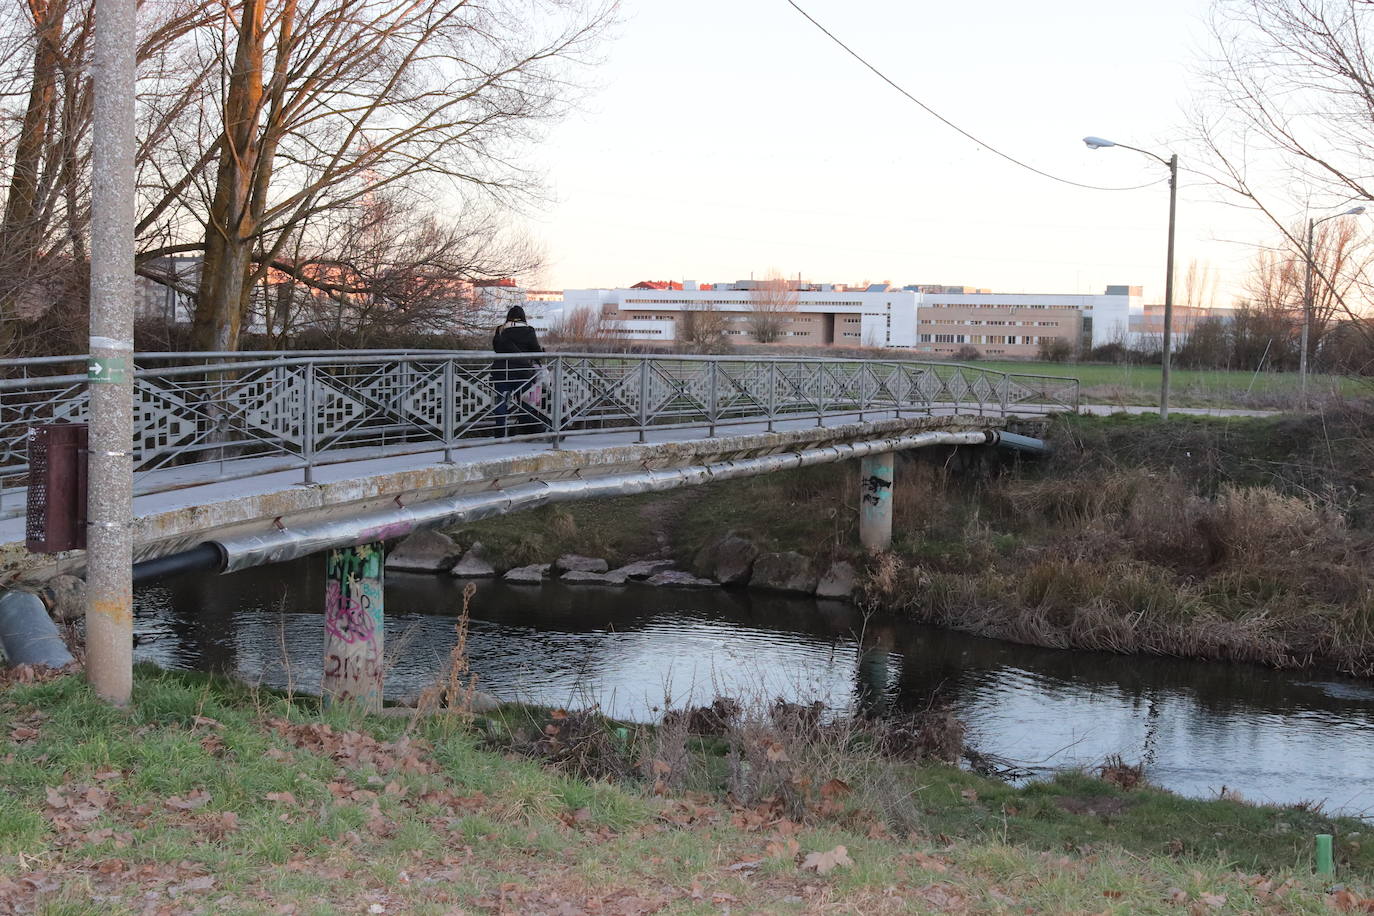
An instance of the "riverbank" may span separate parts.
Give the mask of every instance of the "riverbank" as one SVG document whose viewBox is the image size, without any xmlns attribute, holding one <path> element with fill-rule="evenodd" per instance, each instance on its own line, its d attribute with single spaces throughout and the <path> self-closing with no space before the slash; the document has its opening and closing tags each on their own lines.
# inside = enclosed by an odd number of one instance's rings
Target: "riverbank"
<svg viewBox="0 0 1374 916">
<path fill-rule="evenodd" d="M 1363 677 L 1374 673 L 1374 444 L 1374 408 L 1356 402 L 1322 414 L 1260 418 L 1155 417 L 1058 417 L 1044 432 L 1057 454 L 1042 463 L 953 465 L 933 449 L 904 456 L 897 471 L 895 540 L 890 553 L 868 558 L 857 553 L 857 471 L 847 466 L 814 468 L 668 494 L 563 506 L 463 527 L 454 533 L 461 544 L 479 540 L 508 566 L 548 562 L 565 552 L 605 556 L 613 564 L 646 557 L 670 557 L 685 568 L 729 531 L 763 551 L 804 553 L 820 568 L 840 559 L 861 567 L 861 601 L 940 625 L 1040 646 L 1148 653 L 1294 667 L 1323 667 Z"/>
<path fill-rule="evenodd" d="M 1068 775 L 1020 789 L 936 763 L 883 760 L 870 754 L 807 753 L 836 743 L 790 740 L 786 730 L 746 730 L 757 765 L 789 781 L 740 802 L 721 780 L 670 785 L 681 763 L 665 751 L 680 744 L 673 736 L 608 722 L 596 740 L 621 742 L 633 771 L 587 775 L 587 755 L 547 753 L 559 743 L 579 747 L 567 713 L 513 708 L 485 721 L 447 714 L 419 720 L 366 716 L 200 676 L 139 668 L 132 707 L 124 713 L 98 703 L 79 677 L 9 681 L 0 696 L 0 912 L 304 912 L 677 913 L 1114 912 L 1316 913 L 1365 907 L 1374 857 L 1359 821 L 1327 817 L 1309 807 L 1263 808 L 1232 800 L 1192 801 L 1132 783 L 1128 769 Z M 726 738 L 691 738 L 679 742 L 707 773 L 729 778 Z M 1313 833 L 1335 834 L 1341 891 L 1311 874 Z M 526 731 L 543 735 L 543 752 L 517 737 Z"/>
</svg>

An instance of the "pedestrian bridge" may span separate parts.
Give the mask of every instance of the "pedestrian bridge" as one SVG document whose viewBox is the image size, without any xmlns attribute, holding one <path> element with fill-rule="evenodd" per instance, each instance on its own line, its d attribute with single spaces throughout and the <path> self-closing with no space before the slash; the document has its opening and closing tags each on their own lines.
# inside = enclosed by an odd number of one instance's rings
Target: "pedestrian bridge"
<svg viewBox="0 0 1374 916">
<path fill-rule="evenodd" d="M 1011 418 L 1078 410 L 1077 379 L 999 372 L 968 365 L 884 359 L 545 353 L 540 384 L 518 396 L 528 432 L 503 438 L 499 394 L 492 380 L 493 353 L 465 351 L 315 351 L 279 353 L 147 353 L 135 357 L 135 560 L 146 562 L 214 543 L 221 568 L 231 570 L 343 546 L 386 540 L 417 529 L 457 523 L 556 501 L 658 490 L 934 444 L 975 444 L 993 440 Z M 31 580 L 81 568 L 81 554 L 36 558 L 23 549 L 30 427 L 88 419 L 84 356 L 0 362 L 0 549 L 8 581 Z"/>
</svg>

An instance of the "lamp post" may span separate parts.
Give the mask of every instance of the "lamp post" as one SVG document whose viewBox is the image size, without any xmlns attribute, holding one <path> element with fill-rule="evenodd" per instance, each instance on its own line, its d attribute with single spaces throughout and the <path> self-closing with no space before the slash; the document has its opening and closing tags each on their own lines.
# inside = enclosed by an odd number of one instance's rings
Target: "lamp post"
<svg viewBox="0 0 1374 916">
<path fill-rule="evenodd" d="M 1165 165 L 1170 171 L 1169 184 L 1170 188 L 1164 320 L 1162 354 L 1162 375 L 1159 413 L 1161 420 L 1167 420 L 1169 403 L 1172 335 L 1174 263 L 1177 179 L 1178 159 L 1177 154 L 1172 154 L 1167 160 L 1152 152 L 1101 138 L 1090 136 L 1082 139 L 1090 149 L 1095 149 L 1118 146 L 1150 156 Z"/>
<path fill-rule="evenodd" d="M 1366 206 L 1360 205 L 1345 211 L 1314 220 L 1310 217 L 1304 250 L 1305 268 L 1303 303 L 1303 317 L 1300 340 L 1300 405 L 1305 408 L 1307 404 L 1309 330 L 1313 305 L 1314 235 L 1316 226 L 1328 220 L 1343 216 L 1360 215 L 1366 211 Z"/>
</svg>

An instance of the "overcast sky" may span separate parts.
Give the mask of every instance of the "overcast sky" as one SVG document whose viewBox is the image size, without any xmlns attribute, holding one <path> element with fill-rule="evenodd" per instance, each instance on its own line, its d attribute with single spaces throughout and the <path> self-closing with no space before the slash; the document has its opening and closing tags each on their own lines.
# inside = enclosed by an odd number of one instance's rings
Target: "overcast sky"
<svg viewBox="0 0 1374 916">
<path fill-rule="evenodd" d="M 546 175 L 552 201 L 529 216 L 529 231 L 544 247 L 549 267 L 534 281 L 551 288 L 629 285 L 644 279 L 727 281 L 777 271 L 815 281 L 962 284 L 1009 292 L 1090 293 L 1110 283 L 1142 285 L 1148 301 L 1162 301 L 1168 196 L 1165 183 L 1129 192 L 1089 191 L 1061 184 L 1011 164 L 946 127 L 865 69 L 782 0 L 624 0 L 622 21 L 604 47 L 604 63 L 585 74 L 594 87 L 571 117 L 552 130 L 532 156 Z M 1147 4 L 1090 0 L 927 2 L 920 0 L 797 0 L 819 21 L 899 84 L 972 134 L 1047 172 L 1093 185 L 1136 185 L 1167 174 L 1161 163 L 1125 149 L 1089 151 L 1080 140 L 1089 133 L 1187 159 L 1185 118 L 1205 37 L 1206 0 L 1153 0 Z M 1240 289 L 1256 248 L 1274 238 L 1253 216 L 1215 201 L 1215 194 L 1186 172 L 1181 180 L 1177 248 L 1178 276 L 1194 257 L 1220 274 L 1223 305 Z"/>
</svg>

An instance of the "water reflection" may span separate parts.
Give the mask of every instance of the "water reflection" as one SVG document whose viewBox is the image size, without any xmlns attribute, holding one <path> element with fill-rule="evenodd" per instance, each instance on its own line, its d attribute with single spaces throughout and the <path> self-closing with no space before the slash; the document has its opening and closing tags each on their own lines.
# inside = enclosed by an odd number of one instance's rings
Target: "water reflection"
<svg viewBox="0 0 1374 916">
<path fill-rule="evenodd" d="M 486 581 L 478 586 L 469 641 L 471 663 L 484 689 L 503 698 L 564 705 L 598 704 L 612 716 L 651 721 L 665 704 L 705 703 L 719 693 L 767 700 L 777 695 L 882 711 L 924 706 L 935 693 L 953 703 L 969 724 L 973 743 L 985 751 L 1042 766 L 1088 765 L 1113 752 L 1148 763 L 1152 779 L 1191 795 L 1214 794 L 1223 784 L 1255 800 L 1325 799 L 1329 806 L 1358 813 L 1374 807 L 1374 687 L 1367 682 L 1275 672 L 1255 667 L 1038 649 L 938 630 L 883 616 L 863 617 L 847 604 L 725 591 L 669 592 L 640 587 L 622 589 L 507 586 Z M 168 666 L 229 672 L 253 682 L 314 692 L 319 686 L 323 640 L 319 603 L 323 590 L 323 564 L 306 562 L 199 580 L 186 579 L 142 589 L 138 596 L 139 658 Z M 432 681 L 455 641 L 454 617 L 461 602 L 461 585 L 445 577 L 395 574 L 387 580 L 388 695 L 414 692 Z"/>
</svg>

